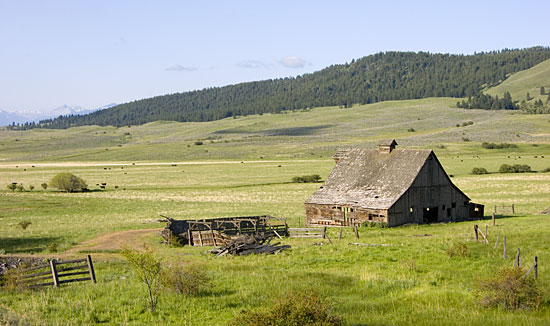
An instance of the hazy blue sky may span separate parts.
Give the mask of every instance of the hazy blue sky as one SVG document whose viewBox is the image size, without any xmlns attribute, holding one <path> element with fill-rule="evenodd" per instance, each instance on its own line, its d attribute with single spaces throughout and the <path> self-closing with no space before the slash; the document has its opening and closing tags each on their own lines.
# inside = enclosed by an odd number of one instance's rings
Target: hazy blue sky
<svg viewBox="0 0 550 326">
<path fill-rule="evenodd" d="M 64 104 L 95 108 L 112 102 L 121 103 L 152 96 L 248 81 L 298 75 L 378 52 L 392 50 L 467 53 L 550 44 L 550 1 L 419 1 L 232 1 L 54 1 L 0 0 L 0 110 L 49 110 Z"/>
</svg>

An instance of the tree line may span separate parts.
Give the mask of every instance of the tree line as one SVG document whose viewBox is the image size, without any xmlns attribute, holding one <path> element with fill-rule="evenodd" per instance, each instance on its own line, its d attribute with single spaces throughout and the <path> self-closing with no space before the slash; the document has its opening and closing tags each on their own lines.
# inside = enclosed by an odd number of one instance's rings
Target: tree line
<svg viewBox="0 0 550 326">
<path fill-rule="evenodd" d="M 130 102 L 82 116 L 72 115 L 59 117 L 21 126 L 13 125 L 11 129 L 44 128 L 66 128 L 84 125 L 111 125 L 115 126 L 136 125 L 159 120 L 187 122 L 192 121 L 208 121 L 253 114 L 274 113 L 324 106 L 338 106 L 345 108 L 357 104 L 366 104 L 390 100 L 400 100 L 439 97 L 471 98 L 467 103 L 475 100 L 489 101 L 479 94 L 483 88 L 497 85 L 511 74 L 531 67 L 550 58 L 550 47 L 534 47 L 525 49 L 507 49 L 470 55 L 436 54 L 425 52 L 383 52 L 357 59 L 345 64 L 333 65 L 317 72 L 292 77 L 251 82 L 160 96 Z M 509 108 L 511 104 L 500 99 L 494 104 L 500 108 Z"/>
</svg>

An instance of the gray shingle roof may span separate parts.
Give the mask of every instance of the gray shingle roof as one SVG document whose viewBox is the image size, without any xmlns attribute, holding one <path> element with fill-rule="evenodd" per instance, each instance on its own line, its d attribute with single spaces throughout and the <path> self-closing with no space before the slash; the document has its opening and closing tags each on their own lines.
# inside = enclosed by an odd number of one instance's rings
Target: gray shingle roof
<svg viewBox="0 0 550 326">
<path fill-rule="evenodd" d="M 350 205 L 358 207 L 378 209 L 389 209 L 412 184 L 425 162 L 433 151 L 429 150 L 403 150 L 395 149 L 390 153 L 381 154 L 378 150 L 351 149 L 339 152 L 339 161 L 321 188 L 314 193 L 306 202 L 319 204 Z"/>
</svg>

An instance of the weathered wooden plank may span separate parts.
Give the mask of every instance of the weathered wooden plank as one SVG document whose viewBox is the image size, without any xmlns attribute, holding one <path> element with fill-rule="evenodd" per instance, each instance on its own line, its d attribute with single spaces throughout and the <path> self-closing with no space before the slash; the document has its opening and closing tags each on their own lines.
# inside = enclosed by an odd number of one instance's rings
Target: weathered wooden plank
<svg viewBox="0 0 550 326">
<path fill-rule="evenodd" d="M 72 270 L 87 269 L 88 267 L 87 263 L 82 265 L 74 266 L 62 268 L 58 268 L 57 271 L 60 272 L 70 271 Z"/>
<path fill-rule="evenodd" d="M 76 259 L 61 261 L 56 261 L 56 265 L 68 264 L 75 263 L 86 262 L 86 258 L 81 258 L 83 259 Z"/>
<path fill-rule="evenodd" d="M 77 272 L 63 273 L 59 273 L 58 276 L 58 278 L 72 276 L 76 275 L 80 275 L 89 274 L 89 271 L 85 270 L 87 271 Z M 90 279 L 89 277 L 88 279 Z"/>
<path fill-rule="evenodd" d="M 67 280 L 62 280 L 57 283 L 59 284 L 63 284 L 75 282 L 86 281 L 90 281 L 90 278 L 88 277 L 84 278 L 80 278 Z"/>
</svg>

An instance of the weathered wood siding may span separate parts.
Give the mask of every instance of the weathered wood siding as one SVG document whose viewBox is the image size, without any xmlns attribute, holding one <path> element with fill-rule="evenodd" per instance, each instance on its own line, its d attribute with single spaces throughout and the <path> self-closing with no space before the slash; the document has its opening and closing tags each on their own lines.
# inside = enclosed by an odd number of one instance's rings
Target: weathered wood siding
<svg viewBox="0 0 550 326">
<path fill-rule="evenodd" d="M 387 210 L 368 209 L 349 205 L 328 205 L 305 203 L 306 213 L 306 225 L 315 226 L 347 226 L 360 225 L 363 221 L 387 222 L 388 212 Z"/>
<path fill-rule="evenodd" d="M 410 223 L 423 223 L 428 222 L 425 218 L 427 213 L 426 209 L 431 210 L 431 222 L 435 222 L 458 221 L 470 219 L 469 199 L 453 185 L 437 159 L 433 154 L 428 159 L 411 186 L 389 210 L 389 217 L 388 226 L 395 226 Z"/>
</svg>

